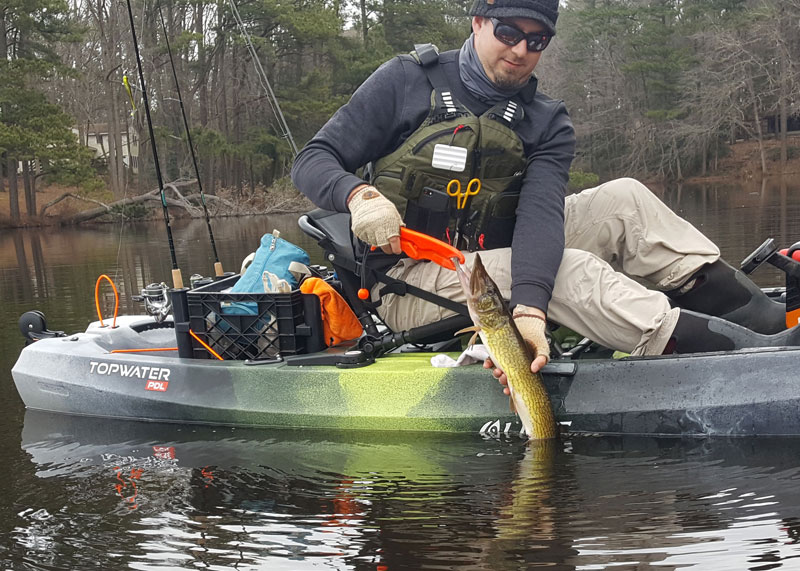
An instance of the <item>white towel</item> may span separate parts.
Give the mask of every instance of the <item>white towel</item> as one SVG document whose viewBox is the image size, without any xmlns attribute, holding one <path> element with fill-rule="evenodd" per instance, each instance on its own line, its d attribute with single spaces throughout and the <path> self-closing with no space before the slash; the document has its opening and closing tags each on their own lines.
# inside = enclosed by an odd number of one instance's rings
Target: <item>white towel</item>
<svg viewBox="0 0 800 571">
<path fill-rule="evenodd" d="M 442 368 L 456 367 L 478 363 L 481 363 L 490 356 L 488 351 L 484 345 L 480 344 L 476 344 L 467 348 L 456 360 L 445 354 L 437 354 L 431 358 L 431 363 L 433 367 Z"/>
</svg>

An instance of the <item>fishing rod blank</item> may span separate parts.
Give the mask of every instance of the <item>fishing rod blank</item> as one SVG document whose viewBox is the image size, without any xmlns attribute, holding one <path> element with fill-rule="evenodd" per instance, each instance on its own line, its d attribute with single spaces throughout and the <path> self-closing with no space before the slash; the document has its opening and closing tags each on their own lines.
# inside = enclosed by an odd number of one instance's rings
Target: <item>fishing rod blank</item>
<svg viewBox="0 0 800 571">
<path fill-rule="evenodd" d="M 167 31 L 160 3 L 159 1 L 158 8 L 162 30 L 163 31 L 177 95 L 183 120 L 186 135 L 196 177 L 210 240 L 215 260 L 214 268 L 216 276 L 223 276 L 223 268 L 218 255 L 204 194 L 196 156 L 190 132 L 190 129 L 183 101 Z"/>
<path fill-rule="evenodd" d="M 249 33 L 246 28 L 234 0 L 228 0 L 233 15 L 253 59 L 259 79 L 267 94 L 267 100 L 275 115 L 283 136 L 289 143 L 294 157 L 298 154 L 298 150 L 288 125 L 262 65 Z"/>
<path fill-rule="evenodd" d="M 142 92 L 143 104 L 145 110 L 155 167 L 162 205 L 162 210 L 166 227 L 172 264 L 172 275 L 174 288 L 178 289 L 183 288 L 183 283 L 180 269 L 178 268 L 167 205 L 166 198 L 152 122 L 148 97 L 142 66 L 132 9 L 131 0 L 126 0 L 130 23 L 134 49 L 136 57 L 138 73 Z"/>
</svg>

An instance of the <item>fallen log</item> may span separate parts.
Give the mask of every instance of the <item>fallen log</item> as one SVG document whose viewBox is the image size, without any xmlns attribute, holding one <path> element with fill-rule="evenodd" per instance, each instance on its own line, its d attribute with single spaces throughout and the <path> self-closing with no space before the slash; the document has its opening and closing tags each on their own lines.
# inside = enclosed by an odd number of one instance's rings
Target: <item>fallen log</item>
<svg viewBox="0 0 800 571">
<path fill-rule="evenodd" d="M 267 193 L 260 193 L 260 199 L 248 196 L 226 198 L 211 194 L 200 195 L 199 192 L 182 193 L 179 189 L 196 184 L 195 179 L 180 179 L 164 185 L 165 201 L 169 207 L 183 209 L 193 220 L 206 216 L 201 204 L 204 198 L 211 217 L 224 217 L 246 215 L 291 213 L 313 208 L 312 204 L 296 191 L 293 193 L 282 190 L 270 195 L 268 200 L 263 200 Z M 62 225 L 73 225 L 83 223 L 108 214 L 121 207 L 149 202 L 161 202 L 160 189 L 154 189 L 140 195 L 127 197 L 107 204 L 95 199 L 86 197 L 73 192 L 66 192 L 43 206 L 39 212 L 40 219 L 45 219 L 49 209 L 65 199 L 72 199 L 95 204 L 98 207 L 72 214 L 62 214 L 55 217 L 51 215 L 50 219 Z"/>
<path fill-rule="evenodd" d="M 44 217 L 48 209 L 66 199 L 71 198 L 100 205 L 99 207 L 77 213 L 64 219 L 60 222 L 66 225 L 79 224 L 110 213 L 114 208 L 151 201 L 160 201 L 160 189 L 154 189 L 144 194 L 121 199 L 109 204 L 70 192 L 65 193 L 44 205 L 39 212 L 40 217 Z M 182 200 L 166 199 L 167 205 L 179 207 L 185 210 L 193 217 L 199 216 L 197 209 L 191 206 L 177 189 L 183 186 L 188 186 L 196 182 L 192 180 L 182 180 L 167 184 Z"/>
</svg>

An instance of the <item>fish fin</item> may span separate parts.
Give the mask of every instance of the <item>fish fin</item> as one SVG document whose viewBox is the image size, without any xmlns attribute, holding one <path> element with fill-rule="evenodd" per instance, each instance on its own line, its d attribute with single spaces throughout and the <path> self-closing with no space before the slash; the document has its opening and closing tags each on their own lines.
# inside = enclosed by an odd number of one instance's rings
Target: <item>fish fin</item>
<svg viewBox="0 0 800 571">
<path fill-rule="evenodd" d="M 460 330 L 455 333 L 454 336 L 470 332 L 474 332 L 468 343 L 469 348 L 470 347 L 474 346 L 477 339 L 479 335 L 480 330 L 481 330 L 479 326 L 475 326 L 468 327 Z"/>
<path fill-rule="evenodd" d="M 474 325 L 462 329 L 455 332 L 454 335 L 455 336 L 471 332 L 476 333 L 480 331 L 480 327 L 476 325 Z"/>
</svg>

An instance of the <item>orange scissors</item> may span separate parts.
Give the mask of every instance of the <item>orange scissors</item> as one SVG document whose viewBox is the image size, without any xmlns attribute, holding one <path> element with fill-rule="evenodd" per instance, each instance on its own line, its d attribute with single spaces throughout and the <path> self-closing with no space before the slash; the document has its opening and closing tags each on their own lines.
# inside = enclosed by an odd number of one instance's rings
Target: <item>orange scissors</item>
<svg viewBox="0 0 800 571">
<path fill-rule="evenodd" d="M 465 192 L 462 192 L 461 182 L 457 179 L 452 179 L 447 186 L 447 193 L 449 196 L 457 198 L 457 209 L 462 210 L 466 207 L 467 201 L 469 197 L 477 195 L 481 189 L 481 183 L 479 179 L 473 178 L 468 183 Z"/>
</svg>

